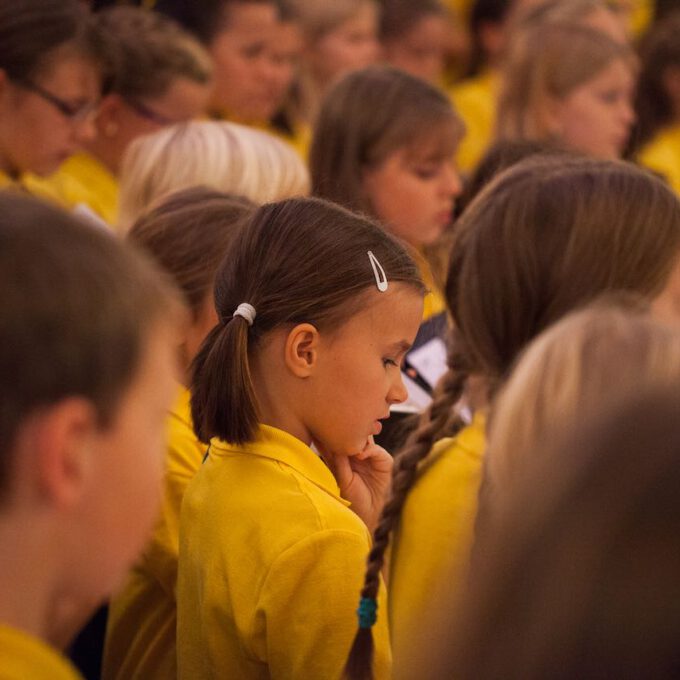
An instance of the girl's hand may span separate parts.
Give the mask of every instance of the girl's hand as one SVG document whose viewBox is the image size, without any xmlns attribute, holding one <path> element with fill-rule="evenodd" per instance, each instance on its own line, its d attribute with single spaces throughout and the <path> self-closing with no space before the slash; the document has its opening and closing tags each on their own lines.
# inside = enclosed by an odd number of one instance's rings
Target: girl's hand
<svg viewBox="0 0 680 680">
<path fill-rule="evenodd" d="M 384 449 L 373 442 L 374 438 L 370 437 L 364 449 L 353 456 L 337 455 L 327 451 L 321 451 L 323 458 L 329 466 L 335 477 L 341 492 L 342 497 L 351 502 L 353 510 L 364 522 L 372 533 L 376 525 L 389 492 L 393 462 L 392 456 Z"/>
</svg>

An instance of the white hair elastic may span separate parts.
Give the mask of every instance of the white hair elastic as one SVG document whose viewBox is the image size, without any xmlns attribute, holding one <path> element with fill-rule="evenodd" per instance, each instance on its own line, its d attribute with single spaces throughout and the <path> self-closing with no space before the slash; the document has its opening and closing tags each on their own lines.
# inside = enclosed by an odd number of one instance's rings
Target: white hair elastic
<svg viewBox="0 0 680 680">
<path fill-rule="evenodd" d="M 368 256 L 375 276 L 377 288 L 381 292 L 387 291 L 388 287 L 388 281 L 384 270 L 380 263 L 375 256 L 372 251 L 367 251 Z"/>
<path fill-rule="evenodd" d="M 239 316 L 246 320 L 248 326 L 252 326 L 256 317 L 256 312 L 255 308 L 251 305 L 247 303 L 241 303 L 234 312 L 232 316 L 235 317 Z"/>
</svg>

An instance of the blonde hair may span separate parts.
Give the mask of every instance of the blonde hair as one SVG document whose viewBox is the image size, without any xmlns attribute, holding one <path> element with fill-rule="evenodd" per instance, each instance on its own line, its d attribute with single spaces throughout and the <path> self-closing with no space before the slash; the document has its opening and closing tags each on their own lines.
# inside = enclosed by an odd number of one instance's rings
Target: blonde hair
<svg viewBox="0 0 680 680">
<path fill-rule="evenodd" d="M 312 42 L 320 39 L 350 19 L 365 5 L 377 5 L 376 0 L 286 0 L 286 6 L 289 12 L 300 25 L 306 40 Z"/>
<path fill-rule="evenodd" d="M 555 135 L 547 114 L 546 106 L 550 100 L 563 100 L 576 88 L 592 79 L 611 63 L 620 60 L 630 64 L 631 71 L 635 69 L 635 58 L 630 46 L 613 39 L 597 30 L 573 23 L 550 22 L 546 25 L 540 22 L 521 31 L 516 35 L 505 59 L 498 105 L 497 134 L 499 139 L 548 141 Z"/>
<path fill-rule="evenodd" d="M 304 163 L 292 147 L 268 133 L 229 122 L 205 121 L 192 121 L 163 129 L 155 133 L 135 140 L 127 150 L 122 164 L 119 206 L 120 211 L 119 228 L 125 232 L 139 215 L 169 193 L 199 185 L 245 197 L 256 203 L 264 203 L 307 194 L 309 190 L 309 177 Z"/>
<path fill-rule="evenodd" d="M 578 424 L 582 416 L 599 408 L 602 402 L 628 396 L 654 386 L 680 384 L 680 335 L 676 328 L 662 324 L 649 317 L 644 302 L 631 299 L 596 303 L 585 309 L 572 313 L 548 329 L 530 344 L 495 401 L 490 422 L 483 499 L 486 512 L 496 513 L 505 491 L 513 487 L 534 452 L 540 449 L 540 443 Z"/>
</svg>

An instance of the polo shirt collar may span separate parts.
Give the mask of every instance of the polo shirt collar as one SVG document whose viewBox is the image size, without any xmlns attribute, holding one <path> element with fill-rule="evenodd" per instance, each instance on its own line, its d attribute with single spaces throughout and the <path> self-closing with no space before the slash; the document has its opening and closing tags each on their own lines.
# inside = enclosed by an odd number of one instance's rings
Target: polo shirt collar
<svg viewBox="0 0 680 680">
<path fill-rule="evenodd" d="M 258 429 L 255 440 L 240 446 L 235 446 L 215 438 L 211 440 L 210 449 L 210 454 L 231 453 L 238 453 L 257 456 L 280 462 L 292 468 L 319 487 L 348 507 L 352 504 L 340 496 L 340 490 L 334 477 L 330 470 L 318 455 L 307 445 L 292 435 L 277 428 L 261 424 Z"/>
</svg>

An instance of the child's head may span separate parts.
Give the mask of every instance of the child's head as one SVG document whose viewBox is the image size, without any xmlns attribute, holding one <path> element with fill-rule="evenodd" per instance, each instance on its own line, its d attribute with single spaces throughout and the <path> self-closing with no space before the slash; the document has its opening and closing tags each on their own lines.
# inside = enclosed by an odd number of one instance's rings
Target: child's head
<svg viewBox="0 0 680 680">
<path fill-rule="evenodd" d="M 28 170 L 43 175 L 51 172 L 84 142 L 94 137 L 94 113 L 100 94 L 101 77 L 98 38 L 88 14 L 78 0 L 18 0 L 0 5 L 0 171 L 16 176 Z"/>
<path fill-rule="evenodd" d="M 291 5 L 300 22 L 305 40 L 304 65 L 316 87 L 323 91 L 348 72 L 362 68 L 375 62 L 378 56 L 378 44 L 377 37 L 379 12 L 376 0 L 291 0 Z"/>
<path fill-rule="evenodd" d="M 420 79 L 389 67 L 371 67 L 349 75 L 333 88 L 323 105 L 315 130 L 310 153 L 313 194 L 351 208 L 371 214 L 398 237 L 415 246 L 433 243 L 450 222 L 455 197 L 462 187 L 452 158 L 463 133 L 463 126 L 445 94 Z"/>
<path fill-rule="evenodd" d="M 197 40 L 184 31 L 171 20 L 158 13 L 132 7 L 120 7 L 104 10 L 96 15 L 97 26 L 109 39 L 114 67 L 109 89 L 100 106 L 96 121 L 98 137 L 89 147 L 114 173 L 118 172 L 122 156 L 129 143 L 142 134 L 147 134 L 167 125 L 194 118 L 205 110 L 210 93 L 212 65 L 209 56 Z"/>
<path fill-rule="evenodd" d="M 220 324 L 211 332 L 196 358 L 192 386 L 192 413 L 198 436 L 205 441 L 213 437 L 239 444 L 255 439 L 258 423 L 280 426 L 307 443 L 314 442 L 342 456 L 362 451 L 369 437 L 380 432 L 379 420 L 388 416 L 390 404 L 406 399 L 399 364 L 416 334 L 421 319 L 424 288 L 416 266 L 400 244 L 374 224 L 335 205 L 316 199 L 292 199 L 262 206 L 240 235 L 216 276 L 215 301 Z"/>
<path fill-rule="evenodd" d="M 540 453 L 540 444 L 579 424 L 588 415 L 614 399 L 644 391 L 649 385 L 680 385 L 680 336 L 677 328 L 659 323 L 647 315 L 645 306 L 637 300 L 598 302 L 586 309 L 569 315 L 543 333 L 527 348 L 495 401 L 490 425 L 484 482 L 486 510 L 496 516 L 504 497 L 522 477 L 532 455 Z"/>
<path fill-rule="evenodd" d="M 6 540 L 12 526 L 21 527 L 21 545 L 4 545 L 3 560 L 17 559 L 17 569 L 27 568 L 20 560 L 39 559 L 29 566 L 46 580 L 36 585 L 36 592 L 51 590 L 53 596 L 92 604 L 109 594 L 143 545 L 155 517 L 160 496 L 166 410 L 174 392 L 177 306 L 173 293 L 155 269 L 134 250 L 103 231 L 92 228 L 51 207 L 11 193 L 0 194 L 0 286 L 4 309 L 0 319 L 0 516 L 0 527 Z"/>
<path fill-rule="evenodd" d="M 254 211 L 256 205 L 247 199 L 200 187 L 195 187 L 172 194 L 156 207 L 143 214 L 133 225 L 127 235 L 128 239 L 140 246 L 171 276 L 182 293 L 190 312 L 190 317 L 182 339 L 182 357 L 185 370 L 193 359 L 206 335 L 217 322 L 213 298 L 213 286 L 216 272 L 237 232 Z"/>
<path fill-rule="evenodd" d="M 245 197 L 257 203 L 277 200 L 307 193 L 309 184 L 307 169 L 299 156 L 290 145 L 268 133 L 233 123 L 212 121 L 194 121 L 178 126 L 172 126 L 138 139 L 128 149 L 123 162 L 119 203 L 119 225 L 124 230 L 157 200 L 172 192 L 198 185 Z"/>
<path fill-rule="evenodd" d="M 440 0 L 423 0 L 416 2 L 409 0 L 383 0 L 381 10 L 380 37 L 384 58 L 389 64 L 435 84 L 439 84 L 444 74 L 445 62 L 451 38 L 450 18 Z"/>
<path fill-rule="evenodd" d="M 470 374 L 484 377 L 493 393 L 529 340 L 569 312 L 612 290 L 636 293 L 653 302 L 680 295 L 680 204 L 670 189 L 652 175 L 622 162 L 559 157 L 523 161 L 500 175 L 480 193 L 457 222 L 446 288 L 447 303 L 454 323 L 449 358 L 449 370 L 440 383 L 433 402 L 395 460 L 392 493 L 374 535 L 374 546 L 369 561 L 362 597 L 375 598 L 384 553 L 421 461 L 427 456 L 436 440 L 459 430 L 464 425 L 453 407 L 459 402 Z M 350 660 L 363 668 L 370 662 L 363 650 Z M 366 642 L 366 631 L 361 631 L 360 650 Z"/>
<path fill-rule="evenodd" d="M 500 138 L 559 141 L 569 148 L 595 157 L 618 158 L 625 148 L 634 118 L 632 101 L 635 79 L 635 60 L 631 49 L 624 43 L 618 42 L 591 28 L 565 23 L 551 23 L 546 25 L 537 25 L 520 32 L 515 38 L 505 61 L 498 113 L 498 133 Z"/>
<path fill-rule="evenodd" d="M 528 478 L 515 490 L 502 520 L 481 536 L 484 559 L 472 569 L 462 601 L 449 604 L 448 617 L 436 621 L 437 652 L 430 655 L 424 677 L 454 677 L 463 680 L 574 678 L 674 678 L 677 674 L 680 639 L 680 593 L 677 575 L 680 571 L 680 402 L 677 381 L 673 386 L 663 389 L 638 389 L 622 405 L 602 404 L 568 435 L 544 443 Z"/>
<path fill-rule="evenodd" d="M 201 40 L 210 53 L 214 63 L 214 89 L 211 105 L 216 114 L 244 122 L 265 122 L 273 115 L 280 104 L 280 94 L 274 83 L 276 79 L 269 49 L 278 21 L 277 0 L 204 0 L 200 3 L 193 0 L 175 0 L 165 3 L 161 0 L 158 8 L 174 17 Z"/>
<path fill-rule="evenodd" d="M 639 147 L 651 139 L 663 126 L 680 123 L 680 12 L 672 15 L 656 26 L 644 41 L 641 50 L 641 70 L 636 95 L 636 110 L 638 119 L 633 142 Z"/>
</svg>

